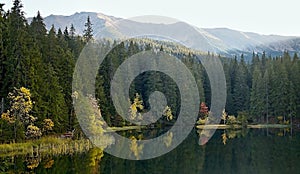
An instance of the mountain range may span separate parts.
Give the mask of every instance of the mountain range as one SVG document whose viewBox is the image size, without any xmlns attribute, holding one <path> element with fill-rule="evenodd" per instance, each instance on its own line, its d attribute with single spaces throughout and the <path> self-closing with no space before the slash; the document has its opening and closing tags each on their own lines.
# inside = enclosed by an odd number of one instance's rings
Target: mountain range
<svg viewBox="0 0 300 174">
<path fill-rule="evenodd" d="M 163 23 L 141 22 L 132 20 L 128 20 L 106 15 L 101 13 L 89 12 L 80 12 L 69 16 L 55 15 L 51 15 L 43 19 L 47 29 L 50 29 L 52 25 L 63 30 L 66 27 L 70 27 L 73 23 L 77 34 L 81 35 L 85 28 L 84 23 L 85 25 L 88 15 L 93 25 L 94 36 L 98 38 L 104 37 L 117 38 L 124 35 L 132 37 L 147 34 L 147 36 L 154 36 L 158 39 L 164 39 L 159 36 L 171 38 L 182 41 L 185 46 L 205 52 L 211 52 L 228 56 L 238 55 L 242 53 L 247 57 L 251 57 L 253 52 L 260 53 L 265 52 L 271 56 L 281 55 L 283 51 L 295 52 L 300 53 L 300 37 L 293 36 L 263 35 L 251 32 L 245 32 L 224 28 L 201 28 L 187 24 L 183 22 Z"/>
</svg>

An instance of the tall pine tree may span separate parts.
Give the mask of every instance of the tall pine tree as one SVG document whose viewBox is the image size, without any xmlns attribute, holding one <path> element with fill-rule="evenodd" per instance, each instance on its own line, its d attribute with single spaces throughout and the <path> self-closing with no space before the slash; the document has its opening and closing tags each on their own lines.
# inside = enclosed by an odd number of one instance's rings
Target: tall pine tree
<svg viewBox="0 0 300 174">
<path fill-rule="evenodd" d="M 85 24 L 85 29 L 83 35 L 83 39 L 84 37 L 85 42 L 88 42 L 92 40 L 93 38 L 93 32 L 92 25 L 93 25 L 90 20 L 90 16 L 89 15 Z"/>
</svg>

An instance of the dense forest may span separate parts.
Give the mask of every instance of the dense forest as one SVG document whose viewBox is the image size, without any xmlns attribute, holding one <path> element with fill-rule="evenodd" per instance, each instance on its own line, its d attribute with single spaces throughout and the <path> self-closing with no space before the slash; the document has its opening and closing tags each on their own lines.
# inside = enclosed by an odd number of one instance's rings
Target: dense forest
<svg viewBox="0 0 300 174">
<path fill-rule="evenodd" d="M 1 110 L 2 116 L 0 120 L 0 142 L 6 142 L 34 137 L 32 132 L 42 131 L 43 135 L 52 134 L 60 134 L 75 128 L 80 133 L 80 128 L 76 120 L 72 103 L 72 77 L 76 62 L 86 43 L 93 40 L 93 34 L 92 21 L 88 18 L 85 24 L 86 29 L 83 36 L 77 35 L 73 25 L 60 29 L 53 26 L 48 32 L 39 11 L 29 24 L 24 14 L 23 7 L 20 0 L 14 0 L 13 7 L 8 11 L 3 10 L 4 4 L 0 4 L 0 88 Z M 254 52 L 252 62 L 245 62 L 243 55 L 231 58 L 219 57 L 222 60 L 227 83 L 227 93 L 226 112 L 230 115 L 243 115 L 250 121 L 258 123 L 264 123 L 281 115 L 285 121 L 300 117 L 300 92 L 300 62 L 297 54 L 291 55 L 286 51 L 279 57 L 273 57 L 264 53 L 260 56 Z M 113 106 L 110 95 L 110 82 L 118 66 L 128 57 L 142 51 L 148 50 L 165 51 L 177 57 L 190 69 L 196 80 L 201 98 L 201 102 L 205 102 L 209 108 L 210 102 L 210 88 L 209 79 L 200 61 L 195 58 L 193 51 L 182 47 L 170 47 L 162 42 L 146 39 L 138 40 L 134 39 L 117 44 L 113 41 L 106 40 L 102 43 L 113 49 L 107 56 L 99 68 L 99 72 L 96 81 L 96 95 L 103 117 L 110 126 L 122 126 L 126 124 L 116 112 Z M 131 87 L 130 93 L 133 99 L 136 92 L 141 96 L 145 110 L 149 109 L 148 97 L 154 90 L 159 90 L 165 94 L 175 119 L 180 109 L 179 105 L 180 101 L 178 88 L 168 76 L 158 72 L 148 72 L 137 77 Z M 25 107 L 24 112 L 19 112 L 18 107 Z M 16 101 L 25 103 L 15 106 Z M 207 58 L 217 55 L 207 54 Z"/>
<path fill-rule="evenodd" d="M 71 89 L 72 75 L 75 63 L 78 56 L 85 43 L 87 38 L 76 36 L 74 27 L 67 28 L 63 31 L 60 29 L 56 30 L 53 25 L 50 31 L 46 30 L 43 20 L 39 13 L 32 20 L 29 25 L 24 15 L 23 7 L 20 1 L 16 0 L 13 5 L 10 11 L 4 12 L 1 4 L 0 27 L 0 68 L 0 95 L 4 100 L 2 111 L 5 112 L 10 108 L 11 103 L 7 97 L 9 93 L 22 87 L 30 89 L 31 99 L 34 103 L 30 114 L 37 118 L 36 123 L 37 127 L 41 127 L 45 119 L 51 119 L 54 123 L 54 132 L 64 132 L 69 129 L 74 118 L 71 118 L 72 101 L 71 94 Z M 22 131 L 23 127 L 17 137 L 13 136 L 12 131 L 14 126 L 1 119 L 1 139 L 8 140 L 15 138 L 20 139 L 24 138 Z"/>
</svg>

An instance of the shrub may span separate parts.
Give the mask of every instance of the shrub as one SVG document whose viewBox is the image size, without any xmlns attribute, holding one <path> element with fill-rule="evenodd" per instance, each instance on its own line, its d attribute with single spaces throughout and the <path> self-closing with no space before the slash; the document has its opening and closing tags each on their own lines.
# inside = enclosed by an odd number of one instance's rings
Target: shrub
<svg viewBox="0 0 300 174">
<path fill-rule="evenodd" d="M 244 126 L 248 124 L 248 119 L 247 121 L 248 115 L 248 113 L 246 112 L 238 112 L 237 122 L 242 125 Z"/>
<path fill-rule="evenodd" d="M 26 138 L 37 138 L 41 136 L 42 135 L 41 131 L 38 127 L 33 125 L 29 125 L 27 128 L 27 130 L 25 134 L 26 136 Z"/>
<path fill-rule="evenodd" d="M 279 124 L 282 124 L 283 122 L 283 116 L 278 116 L 277 119 Z"/>
<path fill-rule="evenodd" d="M 283 122 L 283 124 L 288 125 L 291 123 L 289 122 L 291 121 L 287 120 Z"/>
<path fill-rule="evenodd" d="M 228 116 L 227 120 L 227 124 L 230 125 L 237 124 L 237 121 L 235 116 L 231 115 L 229 116 Z"/>
<path fill-rule="evenodd" d="M 197 124 L 204 125 L 207 120 L 207 118 L 201 119 L 203 118 L 198 118 L 200 119 L 196 122 L 199 123 Z"/>
<path fill-rule="evenodd" d="M 52 120 L 50 119 L 44 119 L 42 125 L 43 125 L 42 130 L 43 133 L 47 133 L 49 131 L 53 130 L 54 124 Z"/>
</svg>

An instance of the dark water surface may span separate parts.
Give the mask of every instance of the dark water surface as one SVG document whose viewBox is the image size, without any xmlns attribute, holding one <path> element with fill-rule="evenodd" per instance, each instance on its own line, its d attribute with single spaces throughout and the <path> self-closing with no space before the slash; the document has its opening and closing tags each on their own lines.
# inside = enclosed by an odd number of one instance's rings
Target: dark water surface
<svg viewBox="0 0 300 174">
<path fill-rule="evenodd" d="M 34 155 L 4 157 L 0 157 L 0 173 L 73 173 L 77 173 L 128 174 L 133 174 L 137 173 L 142 174 L 160 173 L 167 174 L 200 174 L 205 173 L 214 174 L 240 174 L 244 173 L 255 174 L 266 174 L 270 173 L 275 174 L 295 174 L 300 173 L 300 132 L 293 131 L 275 130 L 258 129 L 256 130 L 232 131 L 218 130 L 205 146 L 198 145 L 199 137 L 197 130 L 193 130 L 188 138 L 179 146 L 170 152 L 160 157 L 153 159 L 140 161 L 119 159 L 106 153 L 99 149 L 94 148 L 87 152 L 79 154 L 61 155 L 56 156 L 48 155 Z"/>
</svg>

